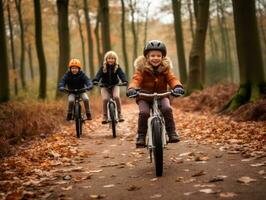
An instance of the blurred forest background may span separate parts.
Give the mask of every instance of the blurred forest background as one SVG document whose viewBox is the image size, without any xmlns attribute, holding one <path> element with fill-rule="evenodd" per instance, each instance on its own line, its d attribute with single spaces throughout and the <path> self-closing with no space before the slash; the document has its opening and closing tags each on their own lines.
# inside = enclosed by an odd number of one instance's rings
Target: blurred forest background
<svg viewBox="0 0 266 200">
<path fill-rule="evenodd" d="M 218 83 L 232 83 L 240 85 L 236 104 L 230 106 L 236 107 L 240 104 L 251 99 L 255 100 L 265 91 L 266 35 L 266 0 L 248 0 L 242 1 L 232 0 L 153 0 L 100 0 L 96 1 L 82 0 L 1 0 L 1 38 L 0 99 L 2 103 L 11 99 L 39 98 L 44 99 L 53 99 L 60 95 L 57 91 L 57 83 L 67 69 L 67 64 L 70 58 L 79 58 L 82 62 L 84 71 L 92 78 L 101 64 L 104 52 L 111 49 L 118 53 L 120 64 L 130 79 L 134 70 L 133 65 L 134 59 L 142 53 L 144 45 L 147 40 L 156 39 L 164 41 L 167 47 L 168 55 L 172 60 L 174 65 L 174 71 L 184 85 L 188 93 Z"/>
</svg>

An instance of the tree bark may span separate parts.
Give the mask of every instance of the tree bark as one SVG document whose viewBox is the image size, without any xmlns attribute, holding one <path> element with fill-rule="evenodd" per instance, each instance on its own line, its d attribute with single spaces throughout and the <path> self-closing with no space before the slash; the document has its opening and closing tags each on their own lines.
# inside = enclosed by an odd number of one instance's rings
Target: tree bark
<svg viewBox="0 0 266 200">
<path fill-rule="evenodd" d="M 195 35 L 194 31 L 193 20 L 193 15 L 191 7 L 191 0 L 187 0 L 187 4 L 189 15 L 189 20 L 191 35 L 192 39 L 194 40 Z"/>
<path fill-rule="evenodd" d="M 128 61 L 127 48 L 126 50 L 127 45 L 126 38 L 125 21 L 125 9 L 124 0 L 121 0 L 121 11 L 122 9 L 121 18 L 121 32 L 122 38 L 121 36 L 122 42 L 122 48 L 123 56 L 124 60 L 125 72 L 128 78 L 129 76 L 129 68 Z"/>
<path fill-rule="evenodd" d="M 40 75 L 39 96 L 40 99 L 45 99 L 46 97 L 46 82 L 47 76 L 46 67 L 46 63 L 43 46 L 42 37 L 42 26 L 41 9 L 40 0 L 34 0 L 34 4 L 35 22 L 35 40 L 38 59 L 39 63 Z"/>
<path fill-rule="evenodd" d="M 101 16 L 101 25 L 102 41 L 102 45 L 103 53 L 105 53 L 110 50 L 111 50 L 111 44 L 109 22 L 109 1 L 107 0 L 99 0 L 99 4 Z"/>
<path fill-rule="evenodd" d="M 28 54 L 29 64 L 30 68 L 31 80 L 34 81 L 34 74 L 33 63 L 32 54 L 32 50 L 31 43 L 29 43 L 28 46 L 27 50 Z"/>
<path fill-rule="evenodd" d="M 66 70 L 66 68 L 70 59 L 70 39 L 68 21 L 68 0 L 57 0 L 58 18 L 58 26 L 59 46 L 59 59 L 58 78 L 58 84 Z M 61 94 L 57 89 L 57 93 L 56 95 L 57 97 L 62 96 L 62 92 Z"/>
<path fill-rule="evenodd" d="M 265 19 L 265 13 L 264 15 L 262 9 L 259 9 L 259 11 L 260 17 L 259 15 L 260 28 L 264 44 L 266 47 L 266 34 L 264 30 L 265 28 L 263 22 L 264 17 Z"/>
<path fill-rule="evenodd" d="M 24 32 L 24 28 L 22 15 L 21 8 L 21 0 L 15 0 L 15 3 L 18 15 L 20 30 L 20 39 L 21 43 L 20 50 L 20 74 L 22 86 L 23 89 L 26 90 L 26 86 L 25 71 L 25 50 L 24 52 L 25 47 Z"/>
<path fill-rule="evenodd" d="M 0 66 L 0 103 L 8 101 L 10 99 L 9 88 L 9 83 L 8 64 L 8 59 L 6 41 L 5 22 L 4 18 L 3 1 L 4 0 L 0 0 L 0 42 L 1 46 L 0 51 L 0 61 L 1 65 Z"/>
<path fill-rule="evenodd" d="M 212 22 L 211 24 L 211 19 L 209 19 L 209 27 L 208 25 L 209 34 L 211 49 L 212 57 L 214 58 L 216 58 L 214 57 L 219 58 L 219 54 L 217 42 L 214 35 L 213 31 Z"/>
<path fill-rule="evenodd" d="M 87 0 L 85 0 L 83 1 L 84 5 L 84 11 L 86 23 L 87 34 L 88 44 L 89 55 L 88 57 L 89 67 L 90 75 L 92 78 L 95 74 L 94 65 L 94 54 L 93 41 L 91 31 L 91 27 L 89 14 L 89 10 Z"/>
<path fill-rule="evenodd" d="M 99 66 L 102 62 L 102 57 L 101 44 L 101 40 L 99 32 L 100 26 L 99 27 L 100 23 L 100 10 L 98 9 L 97 17 L 96 19 L 96 23 L 95 27 L 94 32 L 96 39 L 97 55 L 98 60 L 98 64 Z"/>
<path fill-rule="evenodd" d="M 151 3 L 152 2 L 148 2 L 147 5 L 146 9 L 147 9 L 145 13 L 145 17 L 144 32 L 144 36 L 143 45 L 145 45 L 147 40 L 148 25 L 149 17 L 149 11 Z"/>
<path fill-rule="evenodd" d="M 76 16 L 79 28 L 80 39 L 81 41 L 82 52 L 82 56 L 83 64 L 82 64 L 85 74 L 86 72 L 86 62 L 85 49 L 85 45 L 83 33 L 81 20 L 80 19 L 79 9 L 77 5 L 76 6 Z"/>
<path fill-rule="evenodd" d="M 135 15 L 135 4 L 136 4 L 135 0 L 133 4 L 132 0 L 130 0 L 130 4 L 129 4 L 131 12 L 131 27 L 133 38 L 133 63 L 136 58 L 137 56 L 138 43 L 138 40 L 136 31 L 135 20 L 134 13 Z"/>
<path fill-rule="evenodd" d="M 259 38 L 255 8 L 255 1 L 253 0 L 246 1 L 232 0 L 233 4 L 233 9 L 235 32 L 236 42 L 238 59 L 240 76 L 240 86 L 238 91 L 224 108 L 228 110 L 233 110 L 237 108 L 241 105 L 249 101 L 254 101 L 258 99 L 263 92 L 265 93 L 266 83 L 265 83 L 263 63 L 262 59 L 262 55 Z"/>
<path fill-rule="evenodd" d="M 176 39 L 177 54 L 179 66 L 180 78 L 181 82 L 185 84 L 187 81 L 187 75 L 186 64 L 184 48 L 183 39 L 182 25 L 181 16 L 181 1 L 179 0 L 172 0 L 172 5 L 174 16 L 175 33 Z"/>
<path fill-rule="evenodd" d="M 16 97 L 18 94 L 18 88 L 17 71 L 16 67 L 15 52 L 14 43 L 13 32 L 13 28 L 11 18 L 11 14 L 9 5 L 10 3 L 11 2 L 7 1 L 7 6 L 8 20 L 10 35 L 10 39 L 11 53 L 12 67 L 13 71 L 14 83 L 14 93 Z"/>
<path fill-rule="evenodd" d="M 202 76 L 201 74 L 206 72 L 202 70 L 205 69 L 205 45 L 206 33 L 208 24 L 209 8 L 209 0 L 199 0 L 198 9 L 198 17 L 196 21 L 196 29 L 195 38 L 193 41 L 192 45 L 192 49 L 189 56 L 189 70 L 188 89 L 188 93 L 192 92 L 194 90 L 203 89 Z"/>
</svg>

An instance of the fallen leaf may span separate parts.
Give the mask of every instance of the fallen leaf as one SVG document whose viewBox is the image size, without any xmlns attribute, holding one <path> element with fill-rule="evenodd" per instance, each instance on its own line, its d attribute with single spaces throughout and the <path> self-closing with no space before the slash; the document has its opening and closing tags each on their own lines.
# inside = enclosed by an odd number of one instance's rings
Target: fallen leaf
<svg viewBox="0 0 266 200">
<path fill-rule="evenodd" d="M 216 185 L 214 184 L 197 184 L 193 186 L 196 187 L 202 187 L 200 188 L 205 187 L 216 187 Z"/>
<path fill-rule="evenodd" d="M 158 178 L 154 178 L 150 180 L 150 181 L 154 182 L 158 180 Z"/>
<path fill-rule="evenodd" d="M 206 194 L 215 194 L 219 192 L 217 191 L 215 191 L 209 188 L 205 188 L 207 189 L 202 189 L 198 191 Z"/>
<path fill-rule="evenodd" d="M 105 185 L 102 187 L 107 188 L 115 187 L 115 185 L 113 184 L 108 184 L 110 185 Z"/>
<path fill-rule="evenodd" d="M 135 191 L 140 189 L 142 188 L 134 185 L 130 185 L 127 189 L 129 191 Z"/>
<path fill-rule="evenodd" d="M 152 199 L 157 198 L 161 198 L 163 196 L 160 194 L 155 194 L 149 197 Z"/>
<path fill-rule="evenodd" d="M 106 195 L 104 194 L 94 194 L 90 195 L 90 198 L 95 199 L 102 199 L 106 197 Z"/>
<path fill-rule="evenodd" d="M 208 161 L 209 159 L 209 157 L 207 156 L 201 156 L 203 157 L 198 156 L 196 158 L 195 156 L 195 161 Z"/>
<path fill-rule="evenodd" d="M 217 176 L 213 177 L 213 178 L 208 181 L 210 182 L 215 182 L 224 181 L 224 177 L 227 177 L 225 176 Z"/>
<path fill-rule="evenodd" d="M 87 173 L 98 173 L 104 171 L 101 169 L 97 170 L 92 170 Z"/>
<path fill-rule="evenodd" d="M 190 178 L 192 179 L 184 180 L 183 183 L 191 183 L 196 181 L 196 179 L 194 178 Z"/>
<path fill-rule="evenodd" d="M 264 170 L 260 170 L 258 173 L 258 174 L 263 175 L 265 174 L 265 171 Z"/>
<path fill-rule="evenodd" d="M 240 178 L 236 181 L 240 183 L 249 184 L 251 182 L 255 182 L 256 180 L 257 179 L 253 179 L 247 176 L 244 176 Z"/>
<path fill-rule="evenodd" d="M 71 185 L 67 187 L 63 187 L 60 189 L 67 191 L 72 189 L 72 185 Z"/>
<path fill-rule="evenodd" d="M 207 173 L 203 170 L 201 170 L 201 171 L 194 174 L 191 176 L 193 177 L 205 175 Z"/>
<path fill-rule="evenodd" d="M 265 162 L 264 163 L 260 163 L 250 164 L 250 166 L 255 167 L 265 166 L 266 165 Z"/>
<path fill-rule="evenodd" d="M 63 180 L 71 180 L 72 176 L 71 178 L 71 175 L 65 175 L 63 178 Z"/>
<path fill-rule="evenodd" d="M 237 196 L 237 194 L 232 192 L 224 192 L 219 194 L 220 197 L 229 198 Z"/>
<path fill-rule="evenodd" d="M 186 196 L 188 196 L 192 194 L 196 193 L 196 191 L 191 191 L 193 192 L 187 192 L 183 194 Z"/>
<path fill-rule="evenodd" d="M 175 181 L 177 182 L 181 182 L 184 178 L 185 177 L 177 177 Z"/>
</svg>

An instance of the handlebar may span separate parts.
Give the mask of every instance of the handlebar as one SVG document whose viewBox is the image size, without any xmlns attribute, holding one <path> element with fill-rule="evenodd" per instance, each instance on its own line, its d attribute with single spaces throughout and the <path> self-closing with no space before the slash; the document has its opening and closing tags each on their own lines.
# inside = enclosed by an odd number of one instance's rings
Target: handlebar
<svg viewBox="0 0 266 200">
<path fill-rule="evenodd" d="M 80 94 L 85 92 L 89 89 L 88 88 L 74 89 L 69 89 L 65 88 L 64 91 L 68 93 Z"/>
<path fill-rule="evenodd" d="M 105 84 L 99 83 L 95 83 L 93 84 L 100 87 L 113 88 L 115 86 L 127 86 L 127 83 L 124 83 L 120 82 L 120 83 L 113 85 L 110 86 Z"/>
<path fill-rule="evenodd" d="M 155 93 L 157 92 L 150 94 L 151 93 L 146 93 L 137 91 L 137 94 L 132 96 L 129 96 L 129 98 L 134 98 L 138 96 L 147 97 L 153 97 L 151 98 L 158 97 L 164 97 L 169 95 L 178 96 L 184 96 L 180 94 L 176 94 L 175 92 L 175 95 L 172 89 L 171 91 L 169 91 L 162 93 Z"/>
</svg>

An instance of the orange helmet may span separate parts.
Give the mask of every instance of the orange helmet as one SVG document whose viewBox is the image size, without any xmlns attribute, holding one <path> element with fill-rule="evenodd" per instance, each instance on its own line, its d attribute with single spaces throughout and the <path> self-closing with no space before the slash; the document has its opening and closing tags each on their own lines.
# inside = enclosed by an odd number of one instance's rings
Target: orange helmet
<svg viewBox="0 0 266 200">
<path fill-rule="evenodd" d="M 68 65 L 68 67 L 72 67 L 75 66 L 81 68 L 81 63 L 79 59 L 74 59 L 76 58 L 72 59 L 71 59 Z"/>
</svg>

